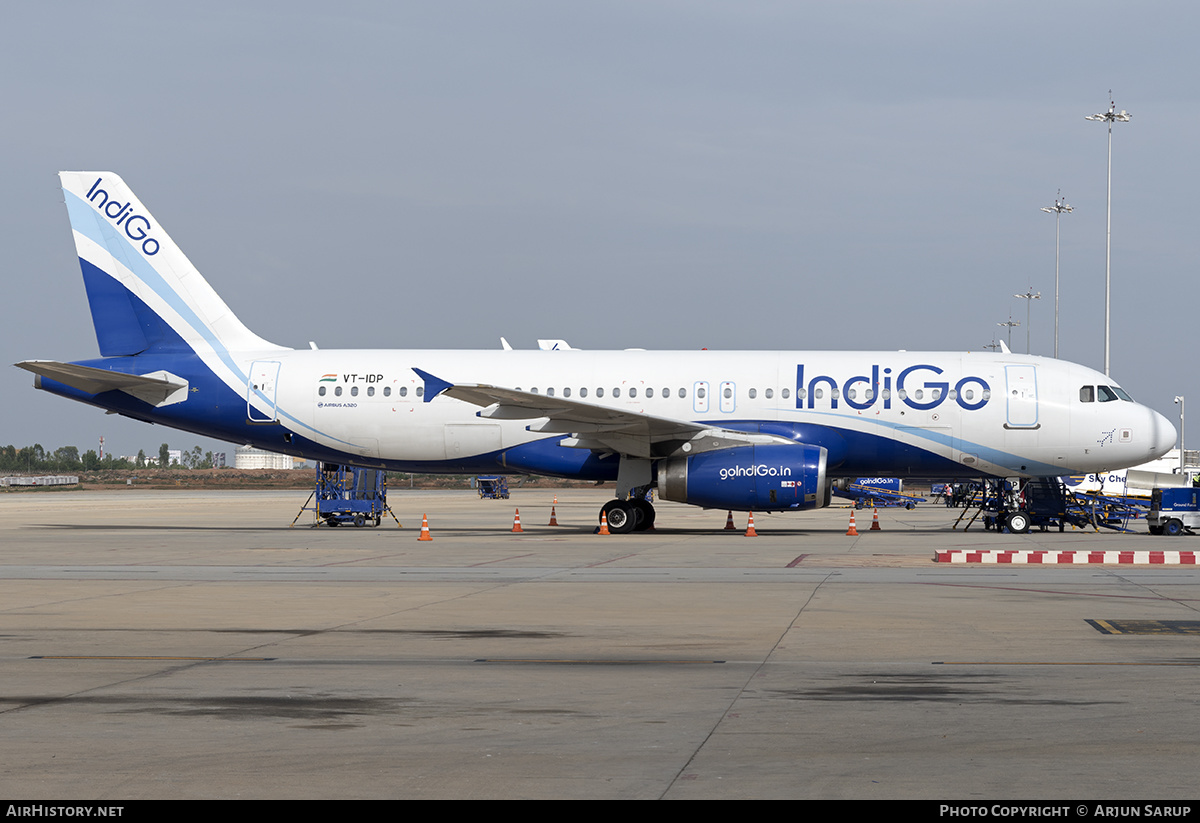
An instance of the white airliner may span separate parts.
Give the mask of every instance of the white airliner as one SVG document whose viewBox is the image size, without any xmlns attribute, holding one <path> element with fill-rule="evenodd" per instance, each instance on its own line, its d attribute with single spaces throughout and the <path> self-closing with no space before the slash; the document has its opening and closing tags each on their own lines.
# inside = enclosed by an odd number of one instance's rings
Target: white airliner
<svg viewBox="0 0 1200 823">
<path fill-rule="evenodd" d="M 372 350 L 291 349 L 267 342 L 244 327 L 122 180 L 111 172 L 62 172 L 61 179 L 102 358 L 74 362 L 26 361 L 16 365 L 35 373 L 38 388 L 141 420 L 314 460 L 426 473 L 524 472 L 617 483 L 618 497 L 602 508 L 617 533 L 650 526 L 655 514 L 644 493 L 654 486 L 663 499 L 715 508 L 748 511 L 805 510 L 828 504 L 831 478 L 869 475 L 950 478 L 1061 476 L 1097 472 L 1146 463 L 1174 447 L 1176 431 L 1165 417 L 1135 402 L 1105 375 L 1073 363 L 1008 353 L 851 352 L 581 351 L 556 340 L 538 351 Z"/>
</svg>

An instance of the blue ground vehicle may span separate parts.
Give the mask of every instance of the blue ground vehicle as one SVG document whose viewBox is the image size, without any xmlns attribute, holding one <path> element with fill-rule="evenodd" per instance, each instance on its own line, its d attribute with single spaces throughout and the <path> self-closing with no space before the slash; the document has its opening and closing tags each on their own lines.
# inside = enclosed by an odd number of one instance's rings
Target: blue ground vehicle
<svg viewBox="0 0 1200 823">
<path fill-rule="evenodd" d="M 379 526 L 385 513 L 391 513 L 386 500 L 386 472 L 374 469 L 366 469 L 323 462 L 317 467 L 315 489 L 308 502 L 313 502 L 314 506 L 305 505 L 296 519 L 305 511 L 314 511 L 314 526 L 325 525 L 332 527 L 344 524 L 351 524 L 357 527 L 368 525 Z"/>
<path fill-rule="evenodd" d="M 918 502 L 926 502 L 924 498 L 902 492 L 902 481 L 898 478 L 857 478 L 836 483 L 832 490 L 835 495 L 853 500 L 856 509 L 867 507 L 902 507 L 912 510 Z"/>
<path fill-rule="evenodd" d="M 1150 513 L 1147 517 L 1150 534 L 1177 536 L 1200 526 L 1200 488 L 1190 487 L 1156 489 L 1152 492 Z"/>
<path fill-rule="evenodd" d="M 505 476 L 481 476 L 477 478 L 477 484 L 479 495 L 481 499 L 509 499 L 509 493 L 507 479 Z"/>
</svg>

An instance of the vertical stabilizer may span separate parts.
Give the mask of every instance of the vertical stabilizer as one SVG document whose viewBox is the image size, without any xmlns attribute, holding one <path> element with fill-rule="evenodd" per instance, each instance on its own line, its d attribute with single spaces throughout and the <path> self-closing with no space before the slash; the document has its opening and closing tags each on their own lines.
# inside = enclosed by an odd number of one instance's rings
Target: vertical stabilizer
<svg viewBox="0 0 1200 823">
<path fill-rule="evenodd" d="M 194 351 L 202 356 L 235 351 L 266 351 L 282 349 L 255 335 L 241 323 L 117 174 L 109 172 L 60 172 L 60 177 L 102 356 L 134 355 L 153 351 Z"/>
</svg>

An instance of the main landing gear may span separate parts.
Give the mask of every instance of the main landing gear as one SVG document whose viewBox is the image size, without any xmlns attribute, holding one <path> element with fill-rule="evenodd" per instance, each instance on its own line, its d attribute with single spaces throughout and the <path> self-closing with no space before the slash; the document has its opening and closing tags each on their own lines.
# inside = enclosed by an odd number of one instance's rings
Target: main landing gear
<svg viewBox="0 0 1200 823">
<path fill-rule="evenodd" d="M 600 513 L 607 521 L 609 531 L 614 534 L 621 534 L 637 531 L 645 531 L 653 526 L 655 519 L 655 511 L 651 503 L 642 496 L 634 496 L 627 500 L 613 499 L 603 506 Z"/>
</svg>

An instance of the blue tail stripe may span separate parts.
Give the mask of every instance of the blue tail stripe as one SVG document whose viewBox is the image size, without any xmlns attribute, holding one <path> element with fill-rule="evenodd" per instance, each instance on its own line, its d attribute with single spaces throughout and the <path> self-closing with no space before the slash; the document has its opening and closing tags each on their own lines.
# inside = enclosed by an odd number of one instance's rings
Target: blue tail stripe
<svg viewBox="0 0 1200 823">
<path fill-rule="evenodd" d="M 121 356 L 138 354 L 148 349 L 150 344 L 145 335 L 136 310 L 131 303 L 129 290 L 86 260 L 80 259 L 82 272 L 100 352 L 104 356 Z"/>
</svg>

